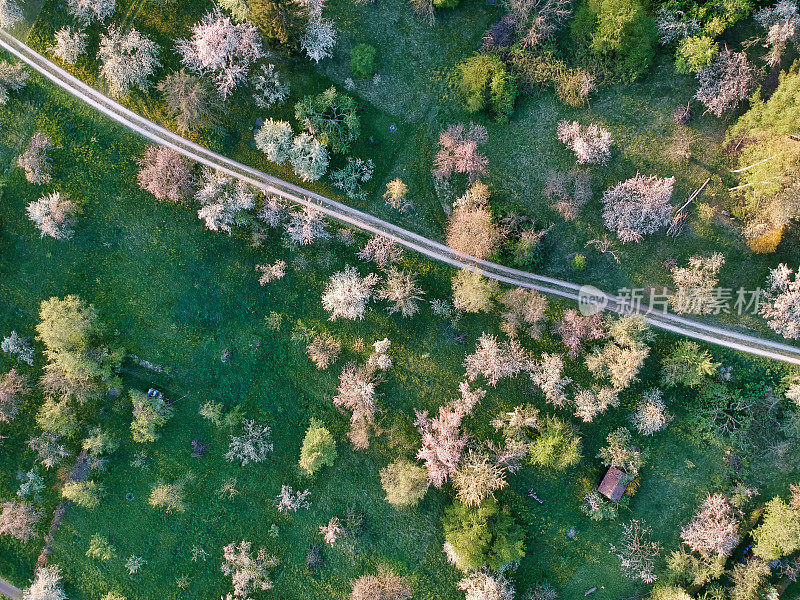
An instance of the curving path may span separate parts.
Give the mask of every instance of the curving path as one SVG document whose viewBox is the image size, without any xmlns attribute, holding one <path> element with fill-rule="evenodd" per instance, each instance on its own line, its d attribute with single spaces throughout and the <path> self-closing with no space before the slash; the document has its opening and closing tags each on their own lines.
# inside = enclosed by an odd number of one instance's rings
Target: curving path
<svg viewBox="0 0 800 600">
<path fill-rule="evenodd" d="M 129 110 L 57 66 L 5 31 L 0 29 L 0 46 L 60 87 L 102 113 L 152 142 L 173 148 L 195 161 L 213 168 L 294 203 L 315 208 L 325 215 L 368 232 L 385 236 L 407 248 L 455 267 L 481 271 L 486 276 L 507 284 L 528 288 L 575 301 L 586 300 L 580 285 L 515 269 L 475 258 L 336 201 L 264 173 L 204 148 Z M 669 313 L 649 312 L 646 304 L 632 308 L 619 297 L 603 294 L 600 308 L 623 314 L 634 312 L 641 313 L 652 326 L 681 335 L 744 352 L 785 362 L 800 365 L 800 348 L 727 329 L 717 327 Z"/>
<path fill-rule="evenodd" d="M 0 597 L 4 596 L 13 600 L 19 600 L 22 596 L 22 591 L 4 580 L 0 579 Z"/>
</svg>

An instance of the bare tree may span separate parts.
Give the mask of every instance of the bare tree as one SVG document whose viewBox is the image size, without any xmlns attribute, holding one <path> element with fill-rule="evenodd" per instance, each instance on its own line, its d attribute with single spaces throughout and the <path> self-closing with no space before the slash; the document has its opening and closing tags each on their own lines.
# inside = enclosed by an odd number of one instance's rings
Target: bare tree
<svg viewBox="0 0 800 600">
<path fill-rule="evenodd" d="M 610 157 L 610 148 L 613 141 L 610 131 L 594 123 L 584 128 L 576 121 L 571 122 L 564 120 L 558 123 L 557 132 L 557 138 L 576 154 L 577 164 L 595 164 L 606 165 Z"/>
<path fill-rule="evenodd" d="M 47 432 L 28 440 L 28 447 L 35 452 L 40 463 L 47 469 L 57 466 L 63 459 L 70 455 L 63 443 L 61 443 L 61 435 Z"/>
<path fill-rule="evenodd" d="M 152 146 L 147 148 L 143 157 L 138 161 L 140 168 L 137 177 L 139 186 L 152 194 L 158 199 L 179 202 L 192 196 L 196 182 L 192 171 L 193 163 L 176 150 L 165 146 Z"/>
<path fill-rule="evenodd" d="M 126 96 L 134 86 L 145 92 L 150 86 L 149 79 L 161 65 L 158 55 L 159 51 L 158 45 L 145 35 L 133 28 L 124 31 L 113 25 L 108 28 L 107 34 L 101 34 L 100 43 L 97 59 L 101 63 L 100 74 L 108 83 L 111 94 L 118 97 Z"/>
<path fill-rule="evenodd" d="M 11 500 L 6 502 L 0 503 L 0 535 L 8 535 L 24 543 L 37 536 L 34 526 L 41 519 L 43 512 L 35 509 L 29 502 Z"/>
<path fill-rule="evenodd" d="M 467 435 L 461 432 L 460 426 L 463 419 L 485 395 L 486 391 L 479 389 L 471 391 L 468 382 L 462 382 L 459 387 L 461 397 L 453 400 L 446 405 L 439 408 L 438 416 L 429 418 L 428 411 L 415 410 L 416 418 L 414 423 L 422 437 L 422 446 L 417 454 L 417 458 L 424 461 L 430 483 L 436 487 L 441 487 L 449 476 L 457 467 L 468 439 Z"/>
<path fill-rule="evenodd" d="M 356 254 L 361 260 L 374 262 L 379 268 L 385 268 L 390 264 L 399 261 L 402 256 L 402 248 L 394 241 L 386 237 L 380 235 L 376 235 L 368 240 L 364 247 Z"/>
<path fill-rule="evenodd" d="M 219 103 L 212 92 L 203 80 L 181 69 L 166 76 L 157 86 L 161 92 L 179 133 L 186 134 L 211 126 L 216 122 L 216 114 L 219 108 Z"/>
<path fill-rule="evenodd" d="M 528 47 L 534 47 L 552 39 L 555 34 L 566 22 L 572 14 L 572 6 L 568 0 L 507 0 L 506 5 L 509 14 L 522 38 L 522 45 Z"/>
<path fill-rule="evenodd" d="M 21 407 L 22 397 L 30 391 L 28 383 L 28 378 L 24 375 L 17 372 L 13 367 L 12 369 L 0 378 L 0 423 L 9 423 L 17 416 Z"/>
<path fill-rule="evenodd" d="M 74 226 L 77 220 L 78 207 L 58 192 L 54 192 L 42 197 L 35 201 L 31 202 L 25 207 L 30 219 L 41 232 L 41 237 L 49 236 L 57 240 L 64 241 L 70 240 L 74 232 Z"/>
<path fill-rule="evenodd" d="M 636 174 L 638 175 L 604 191 L 602 199 L 604 207 L 603 218 L 606 227 L 615 233 L 621 242 L 640 242 L 644 236 L 654 233 L 672 223 L 673 208 L 670 203 L 675 177 L 661 178 Z"/>
<path fill-rule="evenodd" d="M 705 556 L 713 554 L 720 556 L 729 556 L 738 544 L 740 539 L 739 530 L 740 516 L 723 494 L 717 493 L 712 495 L 708 495 L 698 508 L 690 523 L 682 528 L 681 533 L 682 540 L 692 551 L 700 553 Z"/>
<path fill-rule="evenodd" d="M 583 422 L 592 422 L 596 416 L 603 414 L 610 406 L 615 408 L 619 406 L 619 398 L 616 390 L 607 386 L 604 386 L 598 389 L 582 389 L 577 392 L 574 399 L 575 409 L 575 416 L 581 418 Z"/>
<path fill-rule="evenodd" d="M 290 243 L 300 245 L 308 245 L 318 240 L 326 240 L 331 238 L 330 233 L 326 230 L 326 225 L 321 212 L 312 207 L 306 207 L 293 211 L 290 215 L 289 221 L 286 226 L 286 232 Z"/>
<path fill-rule="evenodd" d="M 248 22 L 235 23 L 216 7 L 213 11 L 206 13 L 202 19 L 192 27 L 192 38 L 177 40 L 177 50 L 182 56 L 182 62 L 188 68 L 201 74 L 207 74 L 212 77 L 223 100 L 246 78 L 250 65 L 263 55 L 260 33 L 254 25 Z"/>
<path fill-rule="evenodd" d="M 622 571 L 626 576 L 635 579 L 639 579 L 648 584 L 654 583 L 657 579 L 655 572 L 655 560 L 660 553 L 661 547 L 659 543 L 652 540 L 652 530 L 641 522 L 637 520 L 633 520 L 628 523 L 622 525 L 623 532 L 622 537 L 618 545 L 611 545 L 611 551 L 620 559 Z"/>
<path fill-rule="evenodd" d="M 349 438 L 355 449 L 366 449 L 369 445 L 369 436 L 374 427 L 375 413 L 377 408 L 375 400 L 379 380 L 374 371 L 350 362 L 343 369 L 341 373 L 337 393 L 333 398 L 334 405 L 341 409 L 351 411 Z"/>
<path fill-rule="evenodd" d="M 725 112 L 734 108 L 742 101 L 750 97 L 755 83 L 754 71 L 744 52 L 732 52 L 726 47 L 716 56 L 711 65 L 700 70 L 697 75 L 699 85 L 695 98 L 706 107 L 706 111 L 714 114 L 719 117 Z"/>
<path fill-rule="evenodd" d="M 798 21 L 800 21 L 797 4 L 794 0 L 779 0 L 774 6 L 761 8 L 755 12 L 754 18 L 767 32 L 764 45 L 769 51 L 766 58 L 768 64 L 772 66 L 779 64 L 782 56 L 789 42 L 797 46 L 800 39 L 798 28 Z"/>
<path fill-rule="evenodd" d="M 505 292 L 499 301 L 503 305 L 501 330 L 512 338 L 516 338 L 520 329 L 527 326 L 526 332 L 533 338 L 538 339 L 541 335 L 541 323 L 545 318 L 545 313 L 548 304 L 546 298 L 535 290 L 518 287 Z"/>
<path fill-rule="evenodd" d="M 466 356 L 464 363 L 467 378 L 471 381 L 482 375 L 488 384 L 494 387 L 500 379 L 514 377 L 529 365 L 529 357 L 525 349 L 515 340 L 498 342 L 496 336 L 484 332 L 478 340 L 474 353 Z"/>
<path fill-rule="evenodd" d="M 264 286 L 273 281 L 282 279 L 285 276 L 286 262 L 282 260 L 277 260 L 271 264 L 260 264 L 255 266 L 256 270 L 261 273 L 259 280 L 259 285 Z"/>
<path fill-rule="evenodd" d="M 440 181 L 448 178 L 454 173 L 460 173 L 467 174 L 471 183 L 480 176 L 486 174 L 488 166 L 488 159 L 478 151 L 478 146 L 486 142 L 488 138 L 488 132 L 484 126 L 471 123 L 468 128 L 463 124 L 455 124 L 450 126 L 439 135 L 439 150 L 434 159 L 433 176 Z"/>
<path fill-rule="evenodd" d="M 55 146 L 42 131 L 37 131 L 32 137 L 25 152 L 20 155 L 17 159 L 17 165 L 24 170 L 27 181 L 36 185 L 42 185 L 50 182 L 52 168 L 50 162 L 52 159 L 47 156 L 47 151 Z"/>
<path fill-rule="evenodd" d="M 0 105 L 6 104 L 9 99 L 9 92 L 13 91 L 16 92 L 21 90 L 25 87 L 29 73 L 21 63 L 13 63 L 6 61 L 0 61 Z"/>
<path fill-rule="evenodd" d="M 515 595 L 515 590 L 504 574 L 492 574 L 486 569 L 472 571 L 458 582 L 458 587 L 465 592 L 465 600 L 513 600 Z"/>
</svg>

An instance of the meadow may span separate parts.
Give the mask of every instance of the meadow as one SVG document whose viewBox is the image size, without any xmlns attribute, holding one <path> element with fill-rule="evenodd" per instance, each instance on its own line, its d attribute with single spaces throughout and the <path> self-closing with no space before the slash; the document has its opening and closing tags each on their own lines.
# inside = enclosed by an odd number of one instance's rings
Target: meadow
<svg viewBox="0 0 800 600">
<path fill-rule="evenodd" d="M 387 316 L 376 306 L 363 322 L 328 322 L 318 300 L 327 275 L 355 259 L 352 249 L 333 242 L 299 251 L 287 248 L 276 234 L 256 247 L 243 230 L 231 236 L 206 231 L 190 206 L 163 205 L 131 184 L 143 146 L 141 142 L 35 78 L 17 100 L 0 109 L 5 135 L 0 156 L 6 169 L 0 260 L 0 330 L 32 335 L 41 299 L 75 293 L 95 305 L 129 356 L 122 372 L 125 389 L 159 388 L 175 402 L 175 415 L 156 444 L 135 444 L 129 437 L 130 403 L 126 393 L 85 418 L 113 432 L 123 443 L 104 472 L 95 475 L 109 490 L 95 511 L 72 505 L 58 532 L 50 561 L 63 567 L 69 598 L 93 600 L 110 590 L 135 598 L 196 598 L 223 595 L 229 584 L 218 568 L 222 545 L 245 538 L 281 557 L 271 594 L 281 598 L 346 597 L 350 579 L 383 564 L 410 578 L 417 598 L 459 598 L 457 571 L 444 560 L 440 519 L 452 493 L 432 488 L 417 509 L 398 510 L 385 503 L 377 472 L 393 456 L 412 456 L 417 447 L 412 408 L 435 409 L 453 395 L 463 373 L 462 360 L 483 330 L 498 331 L 496 317 L 466 315 L 457 327 L 467 344 L 456 343 L 454 327 L 425 308 L 411 321 Z M 658 360 L 676 340 L 660 335 L 638 383 L 622 394 L 622 407 L 581 428 L 585 456 L 578 467 L 561 474 L 525 467 L 498 496 L 525 528 L 527 553 L 514 576 L 519 593 L 542 581 L 549 581 L 570 599 L 597 585 L 596 599 L 640 597 L 645 588 L 619 575 L 617 560 L 607 549 L 619 536 L 619 523 L 591 521 L 577 509 L 584 493 L 598 482 L 603 468 L 594 457 L 610 429 L 629 424 L 630 409 L 641 391 L 658 383 Z M 677 547 L 679 527 L 706 493 L 745 479 L 769 498 L 799 476 L 795 450 L 777 454 L 767 440 L 754 445 L 742 470 L 734 471 L 725 461 L 726 444 L 696 436 L 691 423 L 692 398 L 671 392 L 667 399 L 677 418 L 667 431 L 641 441 L 648 452 L 638 491 L 620 517 L 646 520 L 666 549 Z M 299 322 L 318 331 L 329 331 L 344 341 L 344 361 L 367 356 L 351 347 L 356 340 L 391 339 L 395 364 L 380 387 L 379 435 L 367 451 L 353 451 L 346 440 L 347 418 L 331 405 L 338 369 L 315 371 L 298 340 Z M 11 163 L 35 129 L 42 129 L 62 147 L 53 152 L 55 187 L 79 201 L 83 211 L 76 235 L 69 244 L 39 238 L 23 207 L 40 194 Z M 239 467 L 221 458 L 233 429 L 213 427 L 198 414 L 199 405 L 212 399 L 272 427 L 275 451 L 267 463 Z M 34 392 L 22 417 L 3 430 L 0 498 L 14 495 L 17 469 L 29 470 L 35 457 L 24 445 L 41 397 Z M 525 377 L 492 388 L 466 426 L 480 440 L 492 435 L 490 417 L 525 401 L 551 412 Z M 297 464 L 301 438 L 310 417 L 321 418 L 339 441 L 338 462 L 310 480 L 301 476 Z M 322 550 L 326 567 L 315 574 L 304 565 L 309 546 L 320 541 L 317 526 L 347 514 L 363 516 L 363 533 L 351 542 Z M 30 578 L 39 543 L 23 545 L 3 539 L 0 545 L 0 574 L 21 586 Z M 777 382 L 786 370 L 779 365 L 713 349 L 715 358 L 732 367 L 737 382 Z M 187 512 L 166 514 L 146 504 L 151 485 L 186 477 Z M 427 299 L 449 296 L 449 270 L 406 253 L 401 264 L 420 273 Z M 311 509 L 287 516 L 278 512 L 272 502 L 283 484 L 311 491 Z M 289 276 L 267 287 L 259 287 L 253 265 L 278 258 L 292 265 Z M 104 563 L 85 556 L 91 535 L 104 534 L 116 549 L 116 557 Z M 526 344 L 533 353 L 560 350 L 560 343 L 549 336 Z M 148 561 L 138 575 L 129 576 L 123 562 L 133 554 Z M 567 372 L 579 382 L 589 380 L 581 360 L 569 362 Z M 207 441 L 210 449 L 204 458 L 191 458 L 191 440 Z M 218 491 L 233 478 L 240 493 L 231 499 Z M 278 330 L 265 320 L 273 312 L 283 315 Z M 164 369 L 163 374 L 141 365 L 132 355 Z M 56 495 L 49 491 L 44 504 L 52 509 Z M 191 560 L 196 547 L 209 555 Z M 563 308 L 553 304 L 549 311 L 555 318 Z M 220 360 L 225 349 L 232 351 L 230 361 Z M 543 505 L 527 496 L 534 489 Z M 2 368 L 14 366 L 4 354 Z M 48 484 L 60 477 L 48 473 Z M 565 534 L 575 526 L 574 540 Z"/>
</svg>

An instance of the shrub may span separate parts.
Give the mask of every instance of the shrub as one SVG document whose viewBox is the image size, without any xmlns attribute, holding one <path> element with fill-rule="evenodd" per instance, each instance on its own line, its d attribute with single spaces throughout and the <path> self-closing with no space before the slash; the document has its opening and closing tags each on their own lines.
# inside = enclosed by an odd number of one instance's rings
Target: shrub
<svg viewBox="0 0 800 600">
<path fill-rule="evenodd" d="M 571 264 L 573 270 L 577 272 L 583 271 L 586 268 L 587 260 L 585 255 L 579 253 L 575 255 L 572 259 Z"/>
<path fill-rule="evenodd" d="M 515 78 L 507 69 L 505 64 L 498 56 L 489 54 L 478 54 L 464 60 L 458 64 L 459 80 L 459 86 L 464 99 L 467 111 L 473 113 L 490 108 L 499 122 L 506 122 L 513 111 L 514 102 L 517 94 Z"/>
<path fill-rule="evenodd" d="M 396 507 L 405 506 L 415 506 L 424 497 L 429 485 L 426 469 L 407 459 L 398 459 L 381 469 L 380 473 L 381 483 L 386 495 L 387 502 Z"/>
<path fill-rule="evenodd" d="M 351 51 L 350 64 L 351 73 L 358 78 L 365 78 L 372 77 L 375 73 L 377 69 L 376 64 L 376 55 L 377 51 L 375 47 L 368 44 L 362 43 L 353 47 Z"/>
<path fill-rule="evenodd" d="M 318 419 L 311 419 L 310 424 L 305 434 L 301 449 L 299 463 L 300 467 L 309 475 L 314 475 L 318 470 L 324 466 L 332 466 L 337 456 L 336 444 L 332 435 L 323 425 Z"/>
<path fill-rule="evenodd" d="M 479 506 L 471 507 L 457 501 L 444 512 L 443 524 L 448 558 L 461 570 L 468 571 L 486 566 L 493 570 L 501 570 L 508 565 L 518 562 L 524 557 L 524 531 L 514 521 L 507 507 L 501 508 L 494 499 L 489 498 Z"/>
<path fill-rule="evenodd" d="M 113 559 L 116 555 L 115 548 L 110 543 L 106 537 L 99 534 L 93 534 L 90 539 L 89 546 L 86 555 L 87 557 L 102 561 L 107 561 Z"/>
<path fill-rule="evenodd" d="M 710 36 L 691 36 L 682 40 L 678 46 L 675 60 L 676 70 L 680 73 L 686 74 L 699 72 L 702 68 L 709 66 L 718 52 L 719 45 Z"/>
</svg>

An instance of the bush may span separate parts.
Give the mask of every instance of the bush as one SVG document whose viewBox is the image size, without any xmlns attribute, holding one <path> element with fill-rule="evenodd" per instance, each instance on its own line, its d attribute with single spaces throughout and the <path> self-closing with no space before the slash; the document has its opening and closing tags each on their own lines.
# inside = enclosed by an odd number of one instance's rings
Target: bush
<svg viewBox="0 0 800 600">
<path fill-rule="evenodd" d="M 62 497 L 78 505 L 90 509 L 96 508 L 99 505 L 100 499 L 104 493 L 105 489 L 102 485 L 92 481 L 87 481 L 83 482 L 67 482 L 62 489 Z"/>
<path fill-rule="evenodd" d="M 507 69 L 505 64 L 498 56 L 489 54 L 477 54 L 458 63 L 459 79 L 459 86 L 464 99 L 467 111 L 473 113 L 489 108 L 495 113 L 496 119 L 500 122 L 506 122 L 513 111 L 514 102 L 517 94 L 515 78 Z"/>
<path fill-rule="evenodd" d="M 572 259 L 571 264 L 573 270 L 577 272 L 583 271 L 586 267 L 587 263 L 587 260 L 585 255 L 579 253 L 575 255 Z"/>
<path fill-rule="evenodd" d="M 369 44 L 362 43 L 355 46 L 351 49 L 350 67 L 352 75 L 358 78 L 368 78 L 374 75 L 377 69 L 376 64 L 376 48 Z"/>
<path fill-rule="evenodd" d="M 460 0 L 433 0 L 433 5 L 438 8 L 449 8 L 454 7 L 458 4 Z"/>
<path fill-rule="evenodd" d="M 579 463 L 582 453 L 581 438 L 577 435 L 570 424 L 555 417 L 546 417 L 540 428 L 540 434 L 529 447 L 529 461 L 536 466 L 558 470 L 564 470 Z"/>
<path fill-rule="evenodd" d="M 380 471 L 381 484 L 386 494 L 386 499 L 392 506 L 415 506 L 424 496 L 428 487 L 427 469 L 413 462 L 405 459 L 400 459 L 391 463 Z"/>
<path fill-rule="evenodd" d="M 94 534 L 90 539 L 89 546 L 86 555 L 87 557 L 102 561 L 107 561 L 113 559 L 116 555 L 115 548 L 110 543 L 107 538 L 98 534 Z"/>
<path fill-rule="evenodd" d="M 698 72 L 702 68 L 709 66 L 718 52 L 719 46 L 711 37 L 705 36 L 691 36 L 682 40 L 677 49 L 675 62 L 676 70 L 680 73 L 686 74 Z"/>
<path fill-rule="evenodd" d="M 327 465 L 332 466 L 337 456 L 336 444 L 332 435 L 323 425 L 318 419 L 311 419 L 309 427 L 306 432 L 302 445 L 299 462 L 301 468 L 309 475 L 313 475 L 322 467 Z"/>
<path fill-rule="evenodd" d="M 457 501 L 445 511 L 443 522 L 448 558 L 461 570 L 468 571 L 486 566 L 495 571 L 524 558 L 524 532 L 514 521 L 507 507 L 500 508 L 494 499 L 488 498 L 478 507 L 470 507 Z"/>
<path fill-rule="evenodd" d="M 639 0 L 589 0 L 578 9 L 572 27 L 573 38 L 580 44 L 588 44 L 590 51 L 603 60 L 606 67 L 614 78 L 623 81 L 633 81 L 649 68 L 655 53 L 654 46 L 657 36 L 655 23 Z"/>
</svg>

